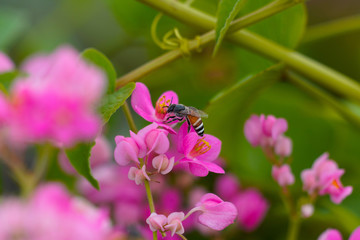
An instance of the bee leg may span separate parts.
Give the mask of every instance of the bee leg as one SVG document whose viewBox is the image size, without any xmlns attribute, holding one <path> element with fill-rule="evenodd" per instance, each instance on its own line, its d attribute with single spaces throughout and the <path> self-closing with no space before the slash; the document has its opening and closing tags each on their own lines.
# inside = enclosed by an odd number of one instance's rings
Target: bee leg
<svg viewBox="0 0 360 240">
<path fill-rule="evenodd" d="M 191 125 L 190 121 L 188 117 L 186 117 L 186 119 L 188 126 L 188 133 L 189 133 L 191 129 Z"/>
<path fill-rule="evenodd" d="M 165 122 L 169 120 L 170 119 L 177 117 L 175 116 L 171 116 L 167 117 L 167 118 Z"/>
</svg>

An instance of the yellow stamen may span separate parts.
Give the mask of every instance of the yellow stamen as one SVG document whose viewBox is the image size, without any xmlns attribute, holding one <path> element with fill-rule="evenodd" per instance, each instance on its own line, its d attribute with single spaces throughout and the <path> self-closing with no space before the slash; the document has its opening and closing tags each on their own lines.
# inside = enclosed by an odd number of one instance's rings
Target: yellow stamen
<svg viewBox="0 0 360 240">
<path fill-rule="evenodd" d="M 340 189 L 341 188 L 338 182 L 334 179 L 332 182 L 332 185 L 336 187 L 338 189 Z"/>
<path fill-rule="evenodd" d="M 211 149 L 211 145 L 206 141 L 204 139 L 205 137 L 198 139 L 190 154 L 193 156 L 198 156 L 204 154 L 210 150 Z"/>
<path fill-rule="evenodd" d="M 170 102 L 169 98 L 167 101 L 165 96 L 164 94 L 161 98 L 160 97 L 156 103 L 156 112 L 161 114 L 165 114 L 167 110 L 166 110 L 165 106 L 169 106 Z"/>
</svg>

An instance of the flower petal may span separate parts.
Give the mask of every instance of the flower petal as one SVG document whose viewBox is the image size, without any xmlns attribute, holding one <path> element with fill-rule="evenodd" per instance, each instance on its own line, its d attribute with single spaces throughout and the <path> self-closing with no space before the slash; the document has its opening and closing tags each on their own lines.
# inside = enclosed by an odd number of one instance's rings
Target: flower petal
<svg viewBox="0 0 360 240">
<path fill-rule="evenodd" d="M 198 156 L 197 157 L 198 160 L 209 161 L 213 161 L 219 156 L 221 149 L 221 141 L 217 138 L 211 135 L 205 134 L 205 139 L 203 139 L 209 143 L 211 147 L 210 150 L 205 153 Z"/>
<path fill-rule="evenodd" d="M 137 82 L 131 98 L 131 104 L 135 112 L 137 113 L 146 120 L 150 122 L 151 122 L 155 121 L 154 117 L 155 111 L 151 101 L 151 97 L 148 89 L 143 83 Z"/>
<path fill-rule="evenodd" d="M 349 239 L 350 240 L 359 240 L 360 238 L 360 227 L 359 227 L 355 229 L 351 235 Z"/>
<path fill-rule="evenodd" d="M 196 143 L 199 138 L 197 134 L 198 133 L 192 132 L 188 134 L 187 134 L 183 140 L 183 151 L 182 153 L 186 156 L 188 156 L 191 151 L 194 147 Z M 179 145 L 179 142 L 178 143 Z"/>
<path fill-rule="evenodd" d="M 135 163 L 139 163 L 139 162 L 136 151 L 134 150 L 132 145 L 129 143 L 125 141 L 123 141 L 118 144 L 117 145 L 114 152 L 114 156 L 115 160 L 118 164 L 123 166 L 128 164 L 130 161 L 134 161 Z"/>
</svg>

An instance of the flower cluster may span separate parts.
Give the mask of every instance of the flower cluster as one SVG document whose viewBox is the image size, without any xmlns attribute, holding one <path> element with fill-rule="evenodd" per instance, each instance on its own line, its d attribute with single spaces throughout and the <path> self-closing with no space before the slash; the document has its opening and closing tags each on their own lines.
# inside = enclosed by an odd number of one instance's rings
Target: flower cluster
<svg viewBox="0 0 360 240">
<path fill-rule="evenodd" d="M 101 121 L 96 111 L 96 107 L 104 91 L 106 82 L 104 74 L 100 70 L 81 59 L 77 51 L 70 47 L 66 46 L 60 48 L 50 55 L 37 55 L 26 60 L 21 69 L 24 73 L 19 76 L 12 85 L 8 95 L 0 94 L 0 120 L 7 135 L 11 140 L 17 143 L 36 142 L 50 142 L 58 146 L 62 146 L 69 147 L 81 141 L 88 141 L 94 139 L 99 132 L 101 127 Z M 1 54 L 0 65 L 0 71 L 12 71 L 14 66 L 11 61 L 5 55 Z"/>
<path fill-rule="evenodd" d="M 344 174 L 344 170 L 339 168 L 335 161 L 331 160 L 328 153 L 324 153 L 315 161 L 311 169 L 306 169 L 301 173 L 301 177 L 304 184 L 303 189 L 308 192 L 309 195 L 319 194 L 320 195 L 324 195 L 329 194 L 333 202 L 337 204 L 341 203 L 343 199 L 352 193 L 352 187 L 350 186 L 344 187 L 339 178 Z"/>
<path fill-rule="evenodd" d="M 83 239 L 96 240 L 113 239 L 114 236 L 122 233 L 113 232 L 108 212 L 106 209 L 98 209 L 83 199 L 70 196 L 61 184 L 49 183 L 39 187 L 28 202 L 13 198 L 5 199 L 1 202 L 0 207 L 0 239 L 18 239 L 41 240 L 49 239 L 58 240 L 69 239 L 67 240 Z"/>
</svg>

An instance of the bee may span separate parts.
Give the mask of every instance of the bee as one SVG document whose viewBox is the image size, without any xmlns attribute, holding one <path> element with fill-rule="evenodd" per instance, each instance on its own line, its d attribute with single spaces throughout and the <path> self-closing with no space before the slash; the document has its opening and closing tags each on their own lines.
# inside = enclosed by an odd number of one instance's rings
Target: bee
<svg viewBox="0 0 360 240">
<path fill-rule="evenodd" d="M 167 116 L 166 122 L 169 123 L 176 121 L 183 121 L 185 117 L 188 125 L 188 132 L 190 132 L 191 126 L 192 126 L 198 135 L 202 137 L 204 134 L 204 127 L 201 118 L 206 118 L 209 116 L 204 112 L 202 111 L 190 106 L 186 106 L 182 104 L 171 104 L 170 102 L 170 106 L 164 106 L 167 107 L 167 113 L 170 114 L 175 114 L 168 117 Z"/>
</svg>

